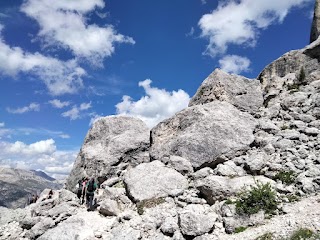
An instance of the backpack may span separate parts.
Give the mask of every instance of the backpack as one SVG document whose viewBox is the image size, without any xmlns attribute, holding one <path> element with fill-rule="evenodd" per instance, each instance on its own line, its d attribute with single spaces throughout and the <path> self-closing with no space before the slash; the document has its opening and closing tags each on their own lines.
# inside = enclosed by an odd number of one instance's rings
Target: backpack
<svg viewBox="0 0 320 240">
<path fill-rule="evenodd" d="M 92 181 L 89 181 L 87 188 L 87 191 L 90 192 L 94 192 L 95 190 L 94 181 L 90 180 Z"/>
</svg>

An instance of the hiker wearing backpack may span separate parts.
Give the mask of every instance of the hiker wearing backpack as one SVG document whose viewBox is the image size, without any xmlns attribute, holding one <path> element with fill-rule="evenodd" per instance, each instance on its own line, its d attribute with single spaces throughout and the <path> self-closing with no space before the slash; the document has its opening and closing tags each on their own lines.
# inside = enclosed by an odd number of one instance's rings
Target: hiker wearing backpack
<svg viewBox="0 0 320 240">
<path fill-rule="evenodd" d="M 81 202 L 82 191 L 83 189 L 83 184 L 84 178 L 83 178 L 79 180 L 76 187 L 77 189 L 77 196 Z"/>
<path fill-rule="evenodd" d="M 85 201 L 86 191 L 86 186 L 89 180 L 89 179 L 88 177 L 84 177 L 82 183 L 82 189 L 81 194 L 82 198 L 81 203 L 82 205 Z"/>
<path fill-rule="evenodd" d="M 97 188 L 97 185 L 93 177 L 92 179 L 91 177 L 90 181 L 87 182 L 86 187 L 86 195 L 88 211 L 92 211 L 93 209 L 93 203 L 94 193 Z"/>
</svg>

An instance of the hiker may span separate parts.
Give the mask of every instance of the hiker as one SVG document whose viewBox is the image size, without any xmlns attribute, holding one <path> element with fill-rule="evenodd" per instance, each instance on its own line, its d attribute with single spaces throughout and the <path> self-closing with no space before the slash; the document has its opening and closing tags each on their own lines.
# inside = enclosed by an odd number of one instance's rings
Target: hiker
<svg viewBox="0 0 320 240">
<path fill-rule="evenodd" d="M 85 195 L 86 189 L 86 185 L 89 179 L 88 177 L 84 177 L 82 183 L 82 189 L 81 193 L 82 197 L 81 204 L 82 204 L 84 203 L 86 194 Z"/>
<path fill-rule="evenodd" d="M 94 192 L 97 188 L 97 185 L 94 179 L 95 178 L 91 178 L 86 184 L 86 195 L 88 211 L 92 211 L 93 210 L 93 206 Z"/>
<path fill-rule="evenodd" d="M 83 178 L 79 180 L 76 187 L 77 189 L 77 196 L 79 199 L 81 204 L 82 204 L 81 199 L 83 191 L 83 183 L 85 179 L 85 177 L 83 177 Z"/>
</svg>

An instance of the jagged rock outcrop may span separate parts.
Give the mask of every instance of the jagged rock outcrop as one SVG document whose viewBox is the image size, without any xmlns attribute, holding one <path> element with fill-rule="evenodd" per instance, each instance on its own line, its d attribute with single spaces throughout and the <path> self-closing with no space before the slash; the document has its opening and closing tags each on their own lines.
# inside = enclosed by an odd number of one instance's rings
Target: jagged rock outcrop
<svg viewBox="0 0 320 240">
<path fill-rule="evenodd" d="M 95 177 L 100 177 L 99 181 L 102 183 L 106 178 L 121 176 L 121 172 L 129 166 L 135 166 L 143 162 L 149 162 L 149 157 L 148 150 L 150 145 L 149 140 L 149 129 L 143 121 L 131 117 L 121 116 L 108 116 L 100 119 L 96 122 L 93 125 L 86 136 L 82 147 L 78 155 L 73 168 L 67 180 L 67 189 L 73 189 L 79 179 L 84 176 Z"/>
<path fill-rule="evenodd" d="M 189 107 L 194 105 L 205 104 L 216 100 L 229 102 L 230 103 L 239 109 L 254 114 L 256 114 L 263 103 L 262 90 L 259 81 L 252 79 L 248 79 L 244 77 L 232 74 L 229 74 L 219 69 L 217 69 L 207 77 L 203 82 L 195 94 L 190 101 Z"/>
<path fill-rule="evenodd" d="M 319 0 L 315 0 L 314 14 L 313 19 L 311 31 L 310 38 L 310 43 L 311 43 L 317 39 L 320 35 L 320 2 Z"/>
<path fill-rule="evenodd" d="M 41 192 L 46 188 L 58 189 L 62 187 L 62 185 L 53 181 L 49 180 L 47 175 L 38 176 L 38 172 L 19 169 L 9 168 L 0 167 L 0 206 L 11 208 L 21 208 L 25 207 L 28 203 L 28 199 L 31 198 L 32 194 L 37 194 Z"/>
<path fill-rule="evenodd" d="M 256 123 L 253 117 L 249 113 L 242 112 L 227 102 L 214 101 L 203 105 L 195 105 L 179 112 L 175 116 L 160 123 L 151 130 L 151 144 L 150 155 L 153 160 L 158 160 L 166 162 L 171 155 L 183 157 L 188 160 L 195 170 L 206 166 L 215 166 L 221 162 L 225 161 L 226 156 L 232 158 L 240 151 L 245 151 L 254 140 L 253 133 Z"/>
</svg>

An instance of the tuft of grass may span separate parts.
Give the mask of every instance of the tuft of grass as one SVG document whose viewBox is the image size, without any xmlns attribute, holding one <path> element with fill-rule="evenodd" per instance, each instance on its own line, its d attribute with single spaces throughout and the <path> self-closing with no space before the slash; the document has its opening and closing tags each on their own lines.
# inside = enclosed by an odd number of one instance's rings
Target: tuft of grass
<svg viewBox="0 0 320 240">
<path fill-rule="evenodd" d="M 231 199 L 227 199 L 225 202 L 226 205 L 229 205 L 234 203 Z"/>
<path fill-rule="evenodd" d="M 289 185 L 295 182 L 296 178 L 296 176 L 295 172 L 291 170 L 292 171 L 281 171 L 276 174 L 274 178 L 274 180 L 279 180 L 283 183 L 287 185 Z"/>
<path fill-rule="evenodd" d="M 313 237 L 314 236 L 314 232 L 309 229 L 305 228 L 301 228 L 297 230 L 291 235 L 292 236 L 288 239 L 291 240 L 300 240 L 309 239 Z"/>
<path fill-rule="evenodd" d="M 292 194 L 290 194 L 286 196 L 288 198 L 289 202 L 295 202 L 300 200 L 300 197 L 296 195 Z"/>
<path fill-rule="evenodd" d="M 271 187 L 270 183 L 263 184 L 257 181 L 255 186 L 252 186 L 250 190 L 245 190 L 240 192 L 239 197 L 236 201 L 236 212 L 240 215 L 251 215 L 257 213 L 262 210 L 267 214 L 274 214 L 278 207 L 278 202 L 276 197 L 276 193 Z"/>
<path fill-rule="evenodd" d="M 274 238 L 273 234 L 269 232 L 267 233 L 266 233 L 256 238 L 255 240 L 273 240 Z"/>
<path fill-rule="evenodd" d="M 244 231 L 248 228 L 247 227 L 241 226 L 236 228 L 235 227 L 234 233 L 239 233 Z"/>
<path fill-rule="evenodd" d="M 154 198 L 152 199 L 144 200 L 140 202 L 137 203 L 137 208 L 138 214 L 142 215 L 144 213 L 144 209 L 147 208 L 151 208 L 161 204 L 165 202 L 165 199 L 163 198 Z"/>
</svg>

